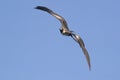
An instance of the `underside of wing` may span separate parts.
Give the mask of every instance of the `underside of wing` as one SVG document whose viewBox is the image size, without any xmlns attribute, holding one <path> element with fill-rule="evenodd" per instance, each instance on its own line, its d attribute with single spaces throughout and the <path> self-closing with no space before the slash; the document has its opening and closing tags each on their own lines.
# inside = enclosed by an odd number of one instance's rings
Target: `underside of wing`
<svg viewBox="0 0 120 80">
<path fill-rule="evenodd" d="M 89 68 L 90 70 L 91 68 L 90 58 L 87 50 L 87 48 L 86 50 L 83 40 L 79 37 L 81 36 L 77 36 L 79 35 L 73 33 L 71 37 L 79 44 L 82 49 L 83 52 L 86 58 Z"/>
<path fill-rule="evenodd" d="M 67 22 L 66 21 L 63 17 L 56 13 L 46 7 L 42 6 L 38 6 L 34 8 L 37 9 L 45 11 L 57 18 L 61 23 L 63 25 L 61 26 L 65 28 L 64 29 L 70 30 L 69 29 L 67 25 Z"/>
</svg>

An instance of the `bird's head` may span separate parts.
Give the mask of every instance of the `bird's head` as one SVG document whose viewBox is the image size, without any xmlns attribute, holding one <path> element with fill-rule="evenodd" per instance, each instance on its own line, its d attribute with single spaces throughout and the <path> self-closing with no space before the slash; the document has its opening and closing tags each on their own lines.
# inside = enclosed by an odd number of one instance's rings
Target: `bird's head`
<svg viewBox="0 0 120 80">
<path fill-rule="evenodd" d="M 63 29 L 62 28 L 59 29 L 61 34 L 62 32 L 63 34 Z"/>
</svg>

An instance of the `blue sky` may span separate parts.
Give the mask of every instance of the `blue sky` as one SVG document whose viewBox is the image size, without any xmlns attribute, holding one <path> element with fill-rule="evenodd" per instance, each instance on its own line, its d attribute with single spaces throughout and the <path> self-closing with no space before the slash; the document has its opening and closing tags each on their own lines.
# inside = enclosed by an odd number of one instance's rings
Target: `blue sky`
<svg viewBox="0 0 120 80">
<path fill-rule="evenodd" d="M 119 11 L 120 5 L 120 0 L 80 0 L 72 1 L 74 0 L 68 1 L 62 0 L 58 1 L 54 0 L 37 0 L 39 1 L 31 0 L 2 0 L 0 3 L 0 60 L 0 80 L 119 80 L 120 78 L 120 42 L 119 44 L 120 39 L 119 34 L 120 36 L 120 9 Z M 68 23 L 69 28 L 74 31 L 81 36 L 85 43 L 87 49 L 89 53 L 91 60 L 92 67 L 91 71 L 89 71 L 87 63 L 82 51 L 78 44 L 70 37 L 62 36 L 59 31 L 60 26 L 61 26 L 60 22 L 50 15 L 42 11 L 35 10 L 34 7 L 39 5 L 48 7 L 57 13 L 58 13 L 64 17 Z"/>
</svg>

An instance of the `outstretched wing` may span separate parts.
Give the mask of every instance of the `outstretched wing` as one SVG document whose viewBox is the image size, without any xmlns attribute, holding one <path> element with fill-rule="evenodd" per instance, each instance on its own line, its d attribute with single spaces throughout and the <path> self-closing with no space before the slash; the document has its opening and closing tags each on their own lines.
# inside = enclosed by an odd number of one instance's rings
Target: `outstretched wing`
<svg viewBox="0 0 120 80">
<path fill-rule="evenodd" d="M 87 48 L 86 50 L 83 40 L 80 38 L 81 37 L 76 34 L 72 33 L 72 36 L 71 36 L 80 46 L 81 47 L 84 54 L 86 58 L 89 68 L 90 70 L 91 68 L 90 58 L 87 50 Z"/>
<path fill-rule="evenodd" d="M 63 28 L 67 30 L 69 30 L 68 26 L 67 28 L 67 23 L 65 19 L 61 16 L 51 10 L 46 7 L 42 6 L 38 6 L 34 8 L 37 9 L 45 11 L 57 18 L 61 23 Z"/>
</svg>

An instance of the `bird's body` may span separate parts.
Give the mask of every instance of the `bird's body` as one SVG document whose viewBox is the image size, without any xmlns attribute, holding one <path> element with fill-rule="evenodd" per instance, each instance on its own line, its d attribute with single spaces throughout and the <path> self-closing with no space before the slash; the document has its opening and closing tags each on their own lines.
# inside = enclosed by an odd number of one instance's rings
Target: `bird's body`
<svg viewBox="0 0 120 80">
<path fill-rule="evenodd" d="M 63 17 L 56 13 L 46 7 L 42 6 L 38 6 L 34 9 L 37 9 L 42 10 L 47 12 L 58 19 L 61 23 L 62 24 L 60 29 L 59 29 L 61 33 L 62 34 L 66 36 L 71 36 L 80 46 L 81 47 L 84 54 L 87 60 L 87 61 L 89 68 L 90 69 L 91 69 L 90 58 L 88 53 L 86 49 L 83 41 L 80 37 L 81 36 L 76 35 L 78 34 L 73 33 L 73 31 L 69 30 L 68 25 L 67 27 L 67 23 Z"/>
</svg>

